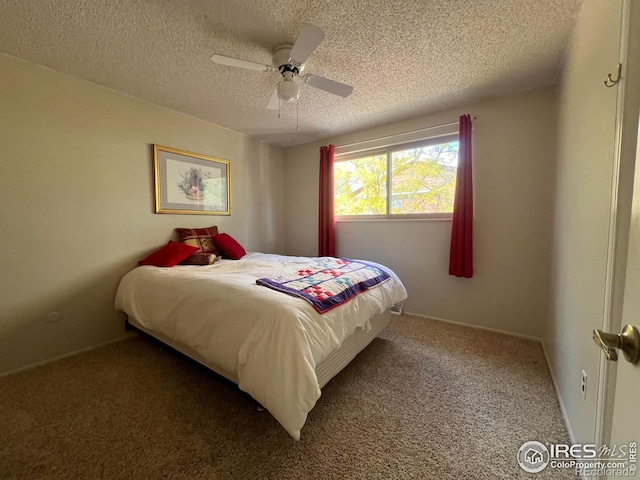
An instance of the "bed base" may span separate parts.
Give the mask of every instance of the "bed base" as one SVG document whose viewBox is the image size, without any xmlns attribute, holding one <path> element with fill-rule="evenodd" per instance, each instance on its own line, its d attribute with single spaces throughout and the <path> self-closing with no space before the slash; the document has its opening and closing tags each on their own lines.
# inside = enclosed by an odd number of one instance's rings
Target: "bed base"
<svg viewBox="0 0 640 480">
<path fill-rule="evenodd" d="M 374 316 L 370 321 L 371 328 L 368 332 L 361 328 L 357 328 L 355 332 L 349 336 L 343 341 L 342 345 L 316 366 L 316 375 L 321 389 L 365 348 L 389 325 L 391 314 L 389 309 L 381 314 Z M 160 333 L 148 330 L 136 321 L 132 316 L 127 319 L 127 328 L 132 327 L 156 339 L 238 385 L 238 379 L 236 373 L 223 370 L 209 362 L 194 350 L 188 346 L 179 343 Z"/>
<path fill-rule="evenodd" d="M 368 332 L 361 328 L 357 328 L 356 331 L 345 339 L 340 347 L 334 351 L 325 359 L 316 366 L 316 374 L 320 388 L 322 388 L 347 365 L 354 359 L 356 355 L 366 348 L 380 333 L 386 329 L 390 322 L 391 314 L 389 309 L 381 314 L 374 316 L 370 321 L 371 328 Z"/>
</svg>

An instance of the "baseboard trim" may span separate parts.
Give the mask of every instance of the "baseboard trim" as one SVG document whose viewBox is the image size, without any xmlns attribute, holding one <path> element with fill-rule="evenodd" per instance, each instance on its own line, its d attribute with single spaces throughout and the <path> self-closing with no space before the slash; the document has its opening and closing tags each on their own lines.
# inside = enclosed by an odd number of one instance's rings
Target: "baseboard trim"
<svg viewBox="0 0 640 480">
<path fill-rule="evenodd" d="M 569 418 L 561 396 L 559 392 L 558 384 L 555 377 L 547 351 L 544 340 L 541 340 L 542 349 L 543 351 L 549 372 L 556 394 L 565 425 L 568 433 L 571 444 L 575 444 L 576 440 L 575 436 L 573 432 Z"/>
<path fill-rule="evenodd" d="M 73 356 L 112 344 L 129 339 L 138 335 L 134 330 L 126 333 L 121 337 L 102 343 L 77 350 L 45 360 L 4 372 L 0 373 L 0 378 L 1 378 L 44 365 L 69 357 Z"/>
<path fill-rule="evenodd" d="M 540 338 L 523 334 L 488 327 L 456 321 L 420 314 L 405 311 L 403 314 L 410 315 L 418 317 L 437 321 L 446 323 L 468 327 L 492 332 L 533 341 L 542 342 Z"/>
</svg>

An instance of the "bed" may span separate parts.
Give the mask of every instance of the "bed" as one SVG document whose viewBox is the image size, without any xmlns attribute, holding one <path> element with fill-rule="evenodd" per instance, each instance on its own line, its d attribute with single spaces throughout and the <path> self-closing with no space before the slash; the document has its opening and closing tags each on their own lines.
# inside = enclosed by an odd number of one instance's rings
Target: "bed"
<svg viewBox="0 0 640 480">
<path fill-rule="evenodd" d="M 320 389 L 378 335 L 389 323 L 391 307 L 399 305 L 407 298 L 406 290 L 395 273 L 386 267 L 372 262 L 362 262 L 382 271 L 388 278 L 378 285 L 365 289 L 346 302 L 332 305 L 323 314 L 309 301 L 256 282 L 260 280 L 280 278 L 292 271 L 303 271 L 336 259 L 296 257 L 250 252 L 239 260 L 222 260 L 207 266 L 178 265 L 172 268 L 145 266 L 136 268 L 123 277 L 118 288 L 115 304 L 117 310 L 125 312 L 131 325 L 176 349 L 232 381 L 267 409 L 292 437 L 297 439 L 309 413 L 321 395 Z"/>
</svg>

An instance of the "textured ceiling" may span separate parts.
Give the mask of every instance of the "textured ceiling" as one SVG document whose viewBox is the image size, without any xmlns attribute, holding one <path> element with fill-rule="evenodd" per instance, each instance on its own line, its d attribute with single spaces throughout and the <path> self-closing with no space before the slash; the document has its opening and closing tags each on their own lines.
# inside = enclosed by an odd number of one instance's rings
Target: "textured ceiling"
<svg viewBox="0 0 640 480">
<path fill-rule="evenodd" d="M 247 134 L 280 146 L 290 146 L 461 105 L 490 96 L 500 96 L 556 82 L 565 48 L 583 0 L 0 0 L 0 51 Z M 299 105 L 284 105 L 280 120 L 277 112 L 264 109 L 279 78 L 278 72 L 258 72 L 213 64 L 209 57 L 215 53 L 270 64 L 273 47 L 294 41 L 304 22 L 320 26 L 327 36 L 306 63 L 307 71 L 353 85 L 354 93 L 345 99 L 302 84 Z"/>
</svg>

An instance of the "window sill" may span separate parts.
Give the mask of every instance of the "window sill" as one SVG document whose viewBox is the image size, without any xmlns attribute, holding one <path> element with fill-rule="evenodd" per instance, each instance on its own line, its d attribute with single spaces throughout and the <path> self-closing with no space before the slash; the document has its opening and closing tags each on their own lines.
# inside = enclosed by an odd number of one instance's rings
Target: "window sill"
<svg viewBox="0 0 640 480">
<path fill-rule="evenodd" d="M 335 216 L 335 222 L 372 222 L 385 221 L 383 222 L 392 221 L 451 221 L 453 215 L 450 213 L 442 213 L 444 214 L 406 215 L 373 215 L 351 216 Z"/>
</svg>

